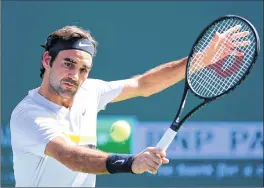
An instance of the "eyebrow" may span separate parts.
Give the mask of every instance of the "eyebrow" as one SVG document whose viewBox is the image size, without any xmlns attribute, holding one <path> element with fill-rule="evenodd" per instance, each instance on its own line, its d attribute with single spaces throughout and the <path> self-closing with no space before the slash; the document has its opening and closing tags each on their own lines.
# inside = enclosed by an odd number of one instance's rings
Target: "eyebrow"
<svg viewBox="0 0 264 188">
<path fill-rule="evenodd" d="M 68 58 L 64 58 L 64 61 L 67 61 L 72 63 L 73 64 L 77 64 L 77 62 L 72 59 L 67 57 Z M 91 66 L 89 66 L 84 65 L 82 66 L 88 69 L 91 69 L 92 68 L 92 64 Z"/>
</svg>

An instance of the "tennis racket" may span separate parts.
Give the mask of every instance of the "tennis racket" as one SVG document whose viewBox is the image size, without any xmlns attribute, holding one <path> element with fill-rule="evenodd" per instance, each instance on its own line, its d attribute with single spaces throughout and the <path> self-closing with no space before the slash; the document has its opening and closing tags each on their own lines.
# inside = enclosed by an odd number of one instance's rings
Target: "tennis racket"
<svg viewBox="0 0 264 188">
<path fill-rule="evenodd" d="M 204 29 L 196 40 L 189 54 L 186 67 L 185 84 L 183 95 L 178 111 L 171 125 L 167 130 L 157 145 L 157 147 L 161 148 L 166 151 L 182 125 L 192 115 L 207 104 L 229 93 L 242 83 L 249 74 L 251 69 L 257 58 L 260 47 L 259 37 L 257 32 L 253 25 L 246 19 L 235 15 L 228 15 L 217 19 L 210 24 Z M 185 116 L 181 118 L 182 113 L 186 102 L 187 96 L 189 91 L 202 100 L 200 104 L 192 108 Z"/>
</svg>

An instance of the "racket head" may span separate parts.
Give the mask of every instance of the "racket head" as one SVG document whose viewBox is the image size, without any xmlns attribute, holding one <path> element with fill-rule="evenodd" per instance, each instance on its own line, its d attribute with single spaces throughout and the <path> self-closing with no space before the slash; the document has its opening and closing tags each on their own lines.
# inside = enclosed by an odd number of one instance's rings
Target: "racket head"
<svg viewBox="0 0 264 188">
<path fill-rule="evenodd" d="M 209 101 L 217 98 L 228 93 L 233 90 L 242 83 L 249 74 L 251 70 L 257 59 L 259 53 L 260 47 L 260 42 L 258 33 L 254 26 L 246 19 L 242 17 L 234 15 L 228 15 L 219 18 L 215 20 L 205 28 L 197 38 L 193 45 L 188 57 L 186 69 L 186 86 L 198 97 L 202 99 Z M 251 45 L 244 47 L 240 47 L 236 50 L 242 51 L 244 54 L 243 58 L 246 57 L 246 62 L 242 59 L 235 55 L 229 56 L 223 61 L 221 66 L 218 64 L 219 62 L 214 63 L 215 67 L 214 68 L 210 67 L 211 65 L 208 66 L 195 73 L 191 73 L 192 60 L 194 59 L 194 54 L 200 52 L 210 45 L 208 45 L 212 39 L 216 31 L 220 33 L 238 24 L 242 26 L 240 32 L 245 31 L 249 31 L 249 38 L 251 41 Z M 229 67 L 233 66 L 238 72 L 234 73 L 232 71 L 223 71 L 222 69 L 226 62 Z M 218 28 L 221 24 L 229 24 L 228 27 L 223 26 Z M 225 88 L 218 89 L 215 87 L 223 87 L 224 84 Z M 218 92 L 212 92 L 209 90 L 215 90 Z M 233 64 L 232 63 L 232 59 L 229 58 L 233 58 Z M 195 80 L 200 79 L 199 82 Z M 233 73 L 229 76 L 230 72 Z M 200 72 L 204 70 L 204 73 Z"/>
</svg>

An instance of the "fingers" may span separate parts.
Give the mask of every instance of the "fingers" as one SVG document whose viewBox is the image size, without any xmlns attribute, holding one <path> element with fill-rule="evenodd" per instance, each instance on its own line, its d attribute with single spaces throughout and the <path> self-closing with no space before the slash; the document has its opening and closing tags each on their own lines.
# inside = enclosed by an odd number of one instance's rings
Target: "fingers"
<svg viewBox="0 0 264 188">
<path fill-rule="evenodd" d="M 236 42 L 232 42 L 232 47 L 235 48 L 240 47 L 247 46 L 251 44 L 251 41 L 250 40 L 246 40 L 244 41 Z M 249 32 L 247 31 L 244 32 L 236 33 L 231 36 L 233 37 L 231 37 L 233 41 L 237 40 L 243 37 L 245 37 L 249 35 Z"/>
<path fill-rule="evenodd" d="M 245 41 L 239 42 L 233 42 L 232 45 L 234 47 L 240 47 L 247 46 L 251 44 L 251 41 L 249 40 Z"/>
<path fill-rule="evenodd" d="M 244 53 L 238 50 L 234 50 L 237 48 L 250 45 L 251 41 L 250 43 L 250 40 L 246 40 L 248 41 L 237 42 L 233 42 L 232 44 L 233 45 L 227 48 L 229 49 L 225 50 L 226 55 L 231 55 L 240 56 L 244 56 Z"/>
<path fill-rule="evenodd" d="M 234 32 L 238 31 L 241 27 L 241 25 L 237 25 L 237 26 L 231 28 L 225 32 L 223 34 L 224 37 L 228 37 L 227 39 L 227 41 L 234 41 L 240 39 L 240 38 L 248 36 L 250 33 L 247 31 L 246 31 L 235 33 Z M 250 45 L 250 40 L 245 40 L 247 41 L 233 42 L 232 42 L 232 46 L 233 48 L 238 47 L 246 46 Z M 232 33 L 232 36 L 230 36 L 231 35 Z M 229 39 L 229 35 L 230 37 Z"/>
<path fill-rule="evenodd" d="M 154 159 L 160 160 L 162 161 L 159 163 L 164 164 L 168 164 L 169 162 L 169 161 L 166 157 L 166 152 L 163 150 L 159 148 L 150 148 L 152 147 L 148 148 L 148 149 L 152 154 L 153 156 L 153 154 L 157 157 L 158 157 L 158 159 L 156 158 Z"/>
<path fill-rule="evenodd" d="M 137 174 L 140 174 L 145 172 L 149 172 L 153 174 L 156 174 L 158 169 L 159 168 L 161 164 L 166 164 L 170 161 L 166 158 L 166 152 L 159 148 L 150 147 L 145 150 L 137 155 L 136 155 L 131 167 L 133 172 Z"/>
<path fill-rule="evenodd" d="M 233 33 L 237 31 L 241 28 L 241 25 L 237 25 L 229 29 L 222 34 L 225 36 L 229 36 Z"/>
<path fill-rule="evenodd" d="M 145 150 L 151 152 L 152 153 L 160 156 L 161 158 L 166 157 L 166 152 L 161 149 L 162 148 L 153 147 L 149 147 Z"/>
<path fill-rule="evenodd" d="M 227 51 L 225 56 L 230 55 L 240 56 L 244 56 L 244 53 L 237 50 L 229 50 Z"/>
<path fill-rule="evenodd" d="M 244 32 L 236 33 L 229 37 L 222 38 L 221 45 L 219 45 L 219 50 L 224 49 L 222 53 L 226 55 L 231 55 L 242 56 L 245 54 L 243 53 L 233 49 L 247 46 L 251 44 L 251 41 L 249 40 L 242 41 L 236 42 L 233 41 L 236 40 L 240 39 L 249 35 L 249 32 L 247 31 Z"/>
<path fill-rule="evenodd" d="M 233 41 L 239 39 L 243 37 L 245 37 L 249 35 L 249 32 L 247 31 L 243 31 L 245 32 L 234 33 L 231 38 Z"/>
<path fill-rule="evenodd" d="M 162 164 L 168 164 L 169 163 L 169 159 L 165 158 L 162 158 Z"/>
<path fill-rule="evenodd" d="M 161 155 L 165 157 L 162 157 L 161 157 L 159 153 L 158 155 L 150 152 L 149 151 L 150 159 L 151 160 L 157 164 L 158 165 L 164 164 L 168 164 L 169 163 L 169 159 L 166 158 L 165 156 L 166 156 L 165 152 L 163 150 Z"/>
<path fill-rule="evenodd" d="M 161 163 L 157 163 L 152 160 L 151 159 L 150 157 L 149 159 L 145 161 L 146 167 L 147 167 L 147 171 L 153 174 L 156 174 L 159 167 Z"/>
<path fill-rule="evenodd" d="M 150 152 L 146 150 L 136 156 L 132 164 L 132 171 L 137 174 L 140 174 L 145 172 L 149 172 L 153 174 L 156 174 L 158 169 L 162 162 L 162 161 L 157 155 L 153 154 Z"/>
<path fill-rule="evenodd" d="M 160 159 L 159 157 L 157 161 L 156 158 L 157 160 L 157 155 L 155 158 L 152 153 L 151 155 L 149 155 L 147 160 L 145 162 L 146 166 L 148 170 L 147 171 L 153 174 L 156 174 L 161 164 L 168 164 L 169 162 L 170 161 L 166 158 L 165 158 Z"/>
<path fill-rule="evenodd" d="M 218 61 L 230 55 L 240 56 L 244 56 L 245 55 L 242 51 L 246 52 L 244 51 L 246 50 L 240 49 L 238 48 L 243 47 L 250 45 L 251 41 L 246 38 L 242 37 L 247 37 L 250 33 L 247 31 L 243 31 L 239 32 L 239 31 L 242 27 L 241 25 L 237 25 L 233 27 L 220 34 L 217 31 L 213 39 L 207 47 L 205 51 L 203 52 L 205 55 L 203 59 L 203 64 L 206 66 Z"/>
<path fill-rule="evenodd" d="M 150 147 L 148 148 L 147 149 L 148 154 L 149 152 L 148 158 L 149 160 L 147 164 L 150 168 L 150 172 L 153 174 L 156 174 L 158 169 L 159 168 L 161 164 L 168 164 L 169 162 L 170 161 L 166 158 L 166 154 L 165 151 L 159 148 Z"/>
<path fill-rule="evenodd" d="M 156 163 L 158 165 L 162 164 L 162 158 L 158 155 L 151 152 L 149 152 L 149 159 Z"/>
<path fill-rule="evenodd" d="M 156 174 L 157 173 L 160 166 L 160 165 L 155 164 L 157 163 L 153 163 L 149 161 L 147 163 L 146 161 L 146 166 L 148 170 L 147 171 L 152 174 Z M 162 164 L 168 164 L 169 162 L 170 161 L 166 158 L 163 158 L 162 160 Z"/>
</svg>

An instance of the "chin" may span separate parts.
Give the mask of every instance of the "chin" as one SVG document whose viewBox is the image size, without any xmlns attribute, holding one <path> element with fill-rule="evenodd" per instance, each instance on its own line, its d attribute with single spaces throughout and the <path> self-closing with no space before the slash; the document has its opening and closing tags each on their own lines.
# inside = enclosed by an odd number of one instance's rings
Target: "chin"
<svg viewBox="0 0 264 188">
<path fill-rule="evenodd" d="M 63 89 L 60 93 L 59 91 L 60 96 L 64 98 L 70 99 L 74 97 L 77 91 L 78 90 L 72 89 Z"/>
</svg>

